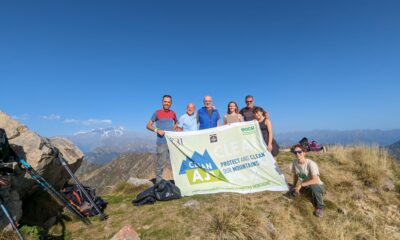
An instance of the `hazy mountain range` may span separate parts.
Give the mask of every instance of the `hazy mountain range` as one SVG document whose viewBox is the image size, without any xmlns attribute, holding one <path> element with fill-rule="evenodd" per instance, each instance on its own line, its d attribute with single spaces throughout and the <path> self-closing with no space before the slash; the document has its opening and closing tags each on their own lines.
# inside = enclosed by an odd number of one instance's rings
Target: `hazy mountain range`
<svg viewBox="0 0 400 240">
<path fill-rule="evenodd" d="M 400 141 L 398 141 L 388 146 L 389 151 L 391 155 L 393 155 L 399 162 L 400 160 Z"/>
<path fill-rule="evenodd" d="M 393 130 L 349 130 L 345 131 L 333 130 L 322 130 L 302 131 L 283 133 L 277 133 L 275 137 L 278 143 L 282 146 L 289 146 L 294 144 L 298 142 L 302 137 L 306 137 L 310 140 L 314 140 L 322 144 L 339 144 L 343 145 L 356 144 L 364 144 L 369 145 L 374 144 L 382 146 L 386 146 L 400 140 L 400 129 L 395 129 Z"/>
<path fill-rule="evenodd" d="M 148 132 L 136 132 L 128 130 L 123 127 L 109 127 L 111 128 L 95 129 L 64 136 L 69 139 L 81 149 L 85 154 L 85 161 L 101 165 L 109 162 L 124 153 L 131 152 L 143 153 L 148 152 L 154 153 L 155 149 L 155 134 Z M 344 145 L 355 144 L 364 144 L 369 145 L 374 144 L 382 146 L 387 146 L 400 140 L 400 129 L 392 130 L 350 130 L 346 131 L 330 130 L 323 130 L 301 131 L 282 133 L 276 133 L 275 137 L 278 143 L 283 147 L 288 147 L 298 142 L 302 137 L 306 137 L 310 140 L 315 140 L 321 144 L 340 144 Z"/>
</svg>

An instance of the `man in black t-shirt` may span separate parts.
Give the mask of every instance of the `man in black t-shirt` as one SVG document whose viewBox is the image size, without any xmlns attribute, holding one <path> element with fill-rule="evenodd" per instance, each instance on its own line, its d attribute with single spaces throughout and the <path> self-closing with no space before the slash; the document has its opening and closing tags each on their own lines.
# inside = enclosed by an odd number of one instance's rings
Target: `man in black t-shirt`
<svg viewBox="0 0 400 240">
<path fill-rule="evenodd" d="M 240 110 L 240 114 L 243 116 L 244 120 L 245 121 L 249 121 L 254 120 L 254 115 L 253 111 L 256 106 L 254 106 L 254 100 L 253 96 L 249 95 L 248 94 L 245 98 L 246 107 L 245 107 Z M 269 118 L 269 115 L 267 111 L 266 113 L 266 117 Z"/>
</svg>

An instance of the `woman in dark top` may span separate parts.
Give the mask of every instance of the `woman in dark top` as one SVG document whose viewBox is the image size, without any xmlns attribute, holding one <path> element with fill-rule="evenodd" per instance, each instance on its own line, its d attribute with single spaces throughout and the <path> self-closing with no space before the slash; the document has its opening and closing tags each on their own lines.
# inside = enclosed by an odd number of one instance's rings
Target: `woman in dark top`
<svg viewBox="0 0 400 240">
<path fill-rule="evenodd" d="M 260 107 L 255 107 L 253 111 L 255 118 L 258 122 L 260 126 L 260 129 L 262 133 L 264 140 L 267 146 L 268 152 L 269 150 L 274 157 L 278 156 L 279 150 L 279 146 L 273 137 L 272 126 L 270 119 L 267 116 L 266 112 Z"/>
</svg>

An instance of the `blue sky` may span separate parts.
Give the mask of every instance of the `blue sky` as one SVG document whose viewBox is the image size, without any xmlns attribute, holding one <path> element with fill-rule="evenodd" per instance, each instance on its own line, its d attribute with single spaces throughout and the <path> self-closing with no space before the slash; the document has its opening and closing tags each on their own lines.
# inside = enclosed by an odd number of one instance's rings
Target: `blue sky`
<svg viewBox="0 0 400 240">
<path fill-rule="evenodd" d="M 173 109 L 179 115 L 183 114 L 187 103 L 192 102 L 201 108 L 203 95 L 212 95 L 217 108 L 225 115 L 227 102 L 236 100 L 240 107 L 244 107 L 244 95 L 254 95 L 256 104 L 265 107 L 270 113 L 275 132 L 318 129 L 399 129 L 400 117 L 400 13 L 400 1 L 293 1 L 0 1 L 0 76 L 1 82 L 0 109 L 17 118 L 34 130 L 46 136 L 65 134 L 99 127 L 124 126 L 132 130 L 143 131 L 154 110 L 161 107 L 161 96 L 168 93 L 173 96 Z"/>
</svg>

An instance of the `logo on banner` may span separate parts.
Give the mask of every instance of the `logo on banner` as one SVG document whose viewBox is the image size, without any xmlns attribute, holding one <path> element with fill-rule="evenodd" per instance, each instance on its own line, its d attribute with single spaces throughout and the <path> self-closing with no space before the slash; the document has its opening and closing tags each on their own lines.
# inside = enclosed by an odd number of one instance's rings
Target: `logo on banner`
<svg viewBox="0 0 400 240">
<path fill-rule="evenodd" d="M 243 135 L 247 135 L 252 134 L 256 132 L 255 126 L 250 126 L 248 127 L 243 127 L 242 126 L 241 131 Z"/>
<path fill-rule="evenodd" d="M 217 134 L 212 134 L 208 137 L 210 137 L 210 143 L 213 143 L 218 141 Z"/>
<path fill-rule="evenodd" d="M 186 174 L 188 180 L 191 185 L 205 183 L 222 181 L 226 182 L 228 181 L 222 173 L 218 168 L 212 159 L 207 150 L 206 150 L 203 155 L 199 154 L 198 152 L 194 152 L 191 158 L 187 158 L 182 162 L 181 167 L 179 173 L 181 175 Z"/>
</svg>

